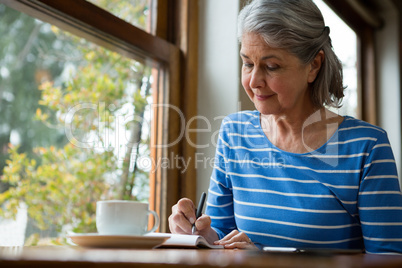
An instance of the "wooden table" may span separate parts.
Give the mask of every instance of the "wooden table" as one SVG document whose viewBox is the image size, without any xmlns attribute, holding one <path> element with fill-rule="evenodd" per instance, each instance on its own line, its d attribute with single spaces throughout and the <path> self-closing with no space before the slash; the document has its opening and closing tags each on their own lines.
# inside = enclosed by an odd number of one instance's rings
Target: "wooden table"
<svg viewBox="0 0 402 268">
<path fill-rule="evenodd" d="M 54 267 L 58 268 L 71 267 L 148 267 L 313 267 L 339 267 L 343 268 L 354 267 L 402 267 L 402 256 L 361 254 L 355 255 L 313 255 L 289 253 L 285 254 L 280 253 L 270 254 L 256 251 L 234 250 L 204 250 L 182 249 L 165 249 L 143 250 L 128 249 L 124 250 L 120 249 L 88 249 L 77 247 L 56 246 L 52 247 L 0 247 L 0 268 L 17 267 L 36 267 L 41 268 Z"/>
</svg>

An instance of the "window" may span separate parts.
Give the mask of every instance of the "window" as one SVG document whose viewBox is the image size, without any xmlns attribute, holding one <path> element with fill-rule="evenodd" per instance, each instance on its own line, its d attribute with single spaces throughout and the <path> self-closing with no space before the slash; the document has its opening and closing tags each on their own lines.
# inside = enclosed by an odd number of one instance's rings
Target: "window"
<svg viewBox="0 0 402 268">
<path fill-rule="evenodd" d="M 341 61 L 343 66 L 344 84 L 346 88 L 344 92 L 345 96 L 342 103 L 342 107 L 337 111 L 341 115 L 347 115 L 355 117 L 358 117 L 358 87 L 357 83 L 358 79 L 357 72 L 357 36 L 355 32 L 337 15 L 321 0 L 314 0 L 314 1 L 321 11 L 323 15 L 326 25 L 330 27 L 330 35 L 333 47 L 336 54 Z"/>
<path fill-rule="evenodd" d="M 124 1 L 112 0 L 86 0 L 92 3 L 113 14 L 117 17 L 126 21 L 141 29 L 150 33 L 154 34 L 155 24 L 154 18 L 155 16 L 155 8 L 157 1 L 155 0 L 128 0 Z"/>
<path fill-rule="evenodd" d="M 356 59 L 357 81 L 357 106 L 356 117 L 375 125 L 377 124 L 377 97 L 376 76 L 376 67 L 374 43 L 375 30 L 381 28 L 382 22 L 378 15 L 370 9 L 370 3 L 362 3 L 358 1 L 321 0 L 317 2 L 325 2 L 356 34 Z M 345 84 L 350 87 L 347 81 L 349 75 L 348 66 L 345 72 Z M 344 63 L 350 61 L 341 58 Z M 350 43 L 349 39 L 344 43 Z M 348 90 L 346 93 L 349 94 Z"/>
<path fill-rule="evenodd" d="M 2 182 L 0 186 L 0 226 L 15 226 L 15 222 L 2 218 L 6 216 L 15 216 L 22 230 L 27 223 L 26 234 L 14 235 L 19 241 L 7 243 L 6 233 L 0 232 L 1 241 L 7 245 L 21 244 L 29 234 L 40 233 L 41 238 L 62 236 L 68 230 L 80 232 L 94 231 L 94 205 L 98 199 L 132 199 L 149 201 L 151 208 L 159 213 L 161 220 L 160 231 L 167 231 L 167 217 L 173 204 L 183 195 L 191 196 L 194 178 L 186 181 L 186 187 L 178 188 L 185 178 L 176 166 L 164 167 L 158 164 L 170 155 L 175 159 L 191 153 L 191 149 L 183 149 L 184 141 L 180 139 L 185 117 L 190 118 L 193 111 L 181 107 L 180 94 L 188 83 L 185 78 L 187 62 L 191 60 L 191 49 L 187 46 L 188 30 L 165 25 L 168 17 L 179 14 L 172 21 L 182 20 L 194 7 L 189 4 L 176 6 L 172 14 L 163 8 L 167 3 L 161 4 L 158 10 L 145 6 L 156 1 L 136 1 L 142 6 L 139 21 L 148 20 L 141 16 L 145 14 L 161 18 L 154 27 L 152 23 L 144 28 L 155 28 L 155 34 L 169 36 L 163 29 L 171 33 L 178 29 L 174 41 L 170 42 L 137 28 L 135 20 L 125 18 L 129 23 L 94 5 L 109 2 L 99 0 L 87 1 L 79 0 L 67 3 L 63 0 L 7 1 L 7 6 L 0 4 L 3 50 L 5 55 L 0 73 L 0 81 L 4 86 L 0 96 L 0 112 L 7 116 L 8 120 L 0 125 L 0 147 L 7 159 L 0 159 Z M 180 49 L 185 52 L 184 61 L 185 67 L 181 68 Z M 40 237 L 33 235 L 27 243 L 35 244 Z M 193 87 L 193 92 L 184 89 L 183 95 L 197 92 Z"/>
</svg>

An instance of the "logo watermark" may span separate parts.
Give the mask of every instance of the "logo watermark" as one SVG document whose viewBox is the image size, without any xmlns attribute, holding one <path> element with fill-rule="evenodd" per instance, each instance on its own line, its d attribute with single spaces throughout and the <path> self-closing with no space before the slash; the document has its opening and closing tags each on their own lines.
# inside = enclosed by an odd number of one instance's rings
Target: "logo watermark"
<svg viewBox="0 0 402 268">
<path fill-rule="evenodd" d="M 174 146 L 183 141 L 199 151 L 208 148 L 221 149 L 227 147 L 231 150 L 238 148 L 251 148 L 257 150 L 267 148 L 269 141 L 266 134 L 276 129 L 275 127 L 265 127 L 255 113 L 249 112 L 239 116 L 246 116 L 249 120 L 242 121 L 222 120 L 227 116 L 217 116 L 212 119 L 199 115 L 187 119 L 178 107 L 166 104 L 149 104 L 145 112 L 140 116 L 133 110 L 128 112 L 109 104 L 109 111 L 105 103 L 80 103 L 71 108 L 65 116 L 64 121 L 65 134 L 70 143 L 80 148 L 100 150 L 114 150 L 121 160 L 126 154 L 127 150 L 135 148 L 137 153 L 152 149 L 167 148 Z M 324 113 L 317 111 L 305 120 L 302 127 L 302 139 L 303 145 L 310 158 L 314 158 L 334 167 L 339 164 L 338 149 L 338 136 L 337 130 L 339 123 L 335 120 L 338 115 L 330 112 Z M 185 159 L 181 156 L 170 155 L 152 159 L 148 156 L 135 157 L 137 164 L 147 170 L 151 170 L 155 167 L 168 168 L 177 168 L 184 172 L 188 169 L 190 164 L 195 164 L 197 169 L 202 165 L 206 167 L 213 167 L 216 159 L 202 156 L 197 153 L 193 158 Z M 161 109 L 168 113 L 173 113 L 179 120 L 175 122 L 178 126 L 177 136 L 169 138 L 170 142 L 162 143 L 157 142 L 151 143 L 152 112 Z M 267 152 L 264 157 L 254 158 L 249 155 L 243 155 L 241 159 L 228 159 L 237 163 L 251 165 L 255 168 L 271 166 L 284 167 L 284 159 L 277 156 L 273 157 Z M 308 128 L 314 128 L 318 123 L 321 127 L 319 131 L 324 137 L 327 142 L 320 148 L 314 148 L 306 142 L 310 138 L 304 134 L 312 132 Z M 91 114 L 91 118 L 95 118 L 89 131 L 82 135 L 78 135 L 80 129 L 76 125 L 77 120 L 84 115 Z M 208 142 L 201 142 L 192 139 L 198 135 L 209 136 Z M 269 137 L 278 137 L 279 133 L 270 133 Z M 280 155 L 281 150 L 277 149 L 276 154 Z M 280 117 L 278 121 L 285 119 Z M 169 130 L 164 128 L 164 132 Z"/>
</svg>

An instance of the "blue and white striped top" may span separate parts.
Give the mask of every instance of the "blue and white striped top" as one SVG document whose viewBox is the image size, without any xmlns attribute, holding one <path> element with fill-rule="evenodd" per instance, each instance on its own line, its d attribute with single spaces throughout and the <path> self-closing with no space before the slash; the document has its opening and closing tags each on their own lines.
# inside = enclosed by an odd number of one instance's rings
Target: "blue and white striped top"
<svg viewBox="0 0 402 268">
<path fill-rule="evenodd" d="M 212 219 L 212 226 L 221 238 L 235 229 L 245 233 L 258 245 L 285 247 L 313 248 L 364 249 L 369 253 L 381 253 L 402 252 L 402 199 L 394 157 L 385 130 L 351 117 L 346 117 L 332 137 L 320 148 L 309 153 L 299 154 L 283 151 L 274 146 L 265 135 L 261 127 L 259 111 L 246 111 L 230 115 L 223 120 L 217 145 L 215 166 L 211 178 L 206 213 Z"/>
</svg>

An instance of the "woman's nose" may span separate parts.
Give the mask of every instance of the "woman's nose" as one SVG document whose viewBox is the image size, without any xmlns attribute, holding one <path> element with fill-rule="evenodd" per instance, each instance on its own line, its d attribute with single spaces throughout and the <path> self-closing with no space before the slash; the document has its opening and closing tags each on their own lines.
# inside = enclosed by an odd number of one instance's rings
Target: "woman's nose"
<svg viewBox="0 0 402 268">
<path fill-rule="evenodd" d="M 252 71 L 250 80 L 249 85 L 252 88 L 259 88 L 263 87 L 265 82 L 264 77 L 263 71 L 259 68 L 256 68 Z"/>
</svg>

